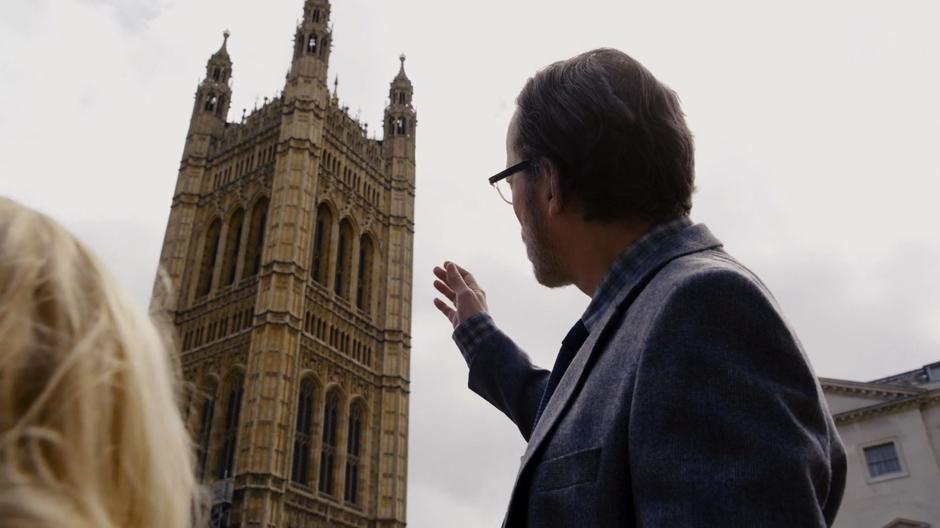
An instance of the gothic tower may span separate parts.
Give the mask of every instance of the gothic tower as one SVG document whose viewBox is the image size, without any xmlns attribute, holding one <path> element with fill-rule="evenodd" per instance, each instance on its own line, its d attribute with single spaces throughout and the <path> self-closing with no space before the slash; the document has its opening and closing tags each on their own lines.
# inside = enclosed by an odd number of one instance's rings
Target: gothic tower
<svg viewBox="0 0 940 528">
<path fill-rule="evenodd" d="M 213 526 L 276 527 L 352 526 L 404 527 L 405 515 L 415 172 L 415 112 L 412 102 L 413 88 L 404 71 L 404 55 L 391 87 L 382 140 L 368 138 L 366 126 L 349 115 L 326 83 L 332 39 L 329 0 L 306 0 L 295 35 L 291 63 L 282 93 L 237 122 L 228 122 L 232 68 L 226 41 L 208 61 L 205 78 L 198 86 L 163 246 L 151 310 L 170 320 L 179 335 L 178 352 L 188 389 L 183 410 L 197 447 L 197 474 L 213 492 Z"/>
</svg>

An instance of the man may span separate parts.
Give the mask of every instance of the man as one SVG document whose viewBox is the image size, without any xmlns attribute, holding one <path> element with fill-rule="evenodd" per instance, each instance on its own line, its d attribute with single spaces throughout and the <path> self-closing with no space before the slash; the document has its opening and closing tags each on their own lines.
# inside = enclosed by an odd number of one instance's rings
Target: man
<svg viewBox="0 0 940 528">
<path fill-rule="evenodd" d="M 552 371 L 540 369 L 498 328 L 487 313 L 485 293 L 469 272 L 450 261 L 434 269 L 436 287 L 451 303 L 435 298 L 435 306 L 455 325 L 454 338 L 469 367 L 469 387 L 511 418 L 528 442 L 503 526 L 810 527 L 832 525 L 842 495 L 846 470 L 844 452 L 817 381 L 793 331 L 788 327 L 771 295 L 757 277 L 727 254 L 706 227 L 689 221 L 694 175 L 692 138 L 675 95 L 640 64 L 617 50 L 598 49 L 549 66 L 530 79 L 522 90 L 507 135 L 507 169 L 490 180 L 509 184 L 500 193 L 512 204 L 537 281 L 550 288 L 573 284 L 592 299 L 587 309 L 563 341 Z"/>
</svg>

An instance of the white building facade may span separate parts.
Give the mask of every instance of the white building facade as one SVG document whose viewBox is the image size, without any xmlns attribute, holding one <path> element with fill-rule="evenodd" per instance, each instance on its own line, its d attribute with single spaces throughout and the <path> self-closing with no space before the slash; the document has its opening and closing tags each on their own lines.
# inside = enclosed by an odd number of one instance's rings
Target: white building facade
<svg viewBox="0 0 940 528">
<path fill-rule="evenodd" d="M 822 378 L 821 383 L 845 447 L 847 458 L 847 481 L 841 508 L 834 524 L 835 528 L 940 528 L 940 362 L 919 369 L 868 382 L 859 382 Z"/>
</svg>

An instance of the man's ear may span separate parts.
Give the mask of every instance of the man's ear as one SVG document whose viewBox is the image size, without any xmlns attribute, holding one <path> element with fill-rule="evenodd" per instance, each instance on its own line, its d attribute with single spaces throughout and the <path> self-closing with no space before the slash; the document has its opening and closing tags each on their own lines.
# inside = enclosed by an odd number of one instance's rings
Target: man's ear
<svg viewBox="0 0 940 528">
<path fill-rule="evenodd" d="M 546 181 L 548 184 L 546 188 L 547 195 L 548 211 L 549 215 L 559 215 L 564 211 L 565 203 L 561 190 L 560 173 L 556 164 L 550 161 L 546 161 L 544 166 Z"/>
</svg>

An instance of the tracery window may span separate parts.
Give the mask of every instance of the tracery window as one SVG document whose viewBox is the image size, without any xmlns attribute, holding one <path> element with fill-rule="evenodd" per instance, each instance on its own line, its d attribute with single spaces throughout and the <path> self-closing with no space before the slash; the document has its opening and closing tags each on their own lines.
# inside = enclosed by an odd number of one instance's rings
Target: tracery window
<svg viewBox="0 0 940 528">
<path fill-rule="evenodd" d="M 371 312 L 372 296 L 372 273 L 374 248 L 371 239 L 368 235 L 363 235 L 360 240 L 359 264 L 357 280 L 356 301 L 356 306 L 361 309 L 367 312 Z"/>
<path fill-rule="evenodd" d="M 228 478 L 234 475 L 234 458 L 236 449 L 240 409 L 243 392 L 244 376 L 239 372 L 231 375 L 227 384 L 224 426 L 222 440 L 222 450 L 218 458 L 216 477 L 220 479 Z"/>
<path fill-rule="evenodd" d="M 312 380 L 308 377 L 301 382 L 298 400 L 291 478 L 295 482 L 304 485 L 308 485 L 310 452 L 312 436 L 312 425 L 314 409 L 314 388 Z"/>
<path fill-rule="evenodd" d="M 221 283 L 223 287 L 231 284 L 235 281 L 235 277 L 240 249 L 241 238 L 244 220 L 244 210 L 240 208 L 232 215 L 229 221 L 228 229 L 225 243 Z"/>
<path fill-rule="evenodd" d="M 310 35 L 307 42 L 307 52 L 312 54 L 317 52 L 317 39 L 316 35 Z"/>
<path fill-rule="evenodd" d="M 324 411 L 322 441 L 319 478 L 319 491 L 333 496 L 336 452 L 337 448 L 337 431 L 339 407 L 339 399 L 338 392 L 334 389 L 327 396 Z"/>
<path fill-rule="evenodd" d="M 345 476 L 345 481 L 344 500 L 353 504 L 358 504 L 361 447 L 362 443 L 361 439 L 363 415 L 362 406 L 357 402 L 351 409 L 348 422 L 347 451 L 347 456 Z"/>
<path fill-rule="evenodd" d="M 347 219 L 343 219 L 340 223 L 337 250 L 336 272 L 334 286 L 334 290 L 337 295 L 348 298 L 349 292 L 349 284 L 352 248 L 352 227 L 350 223 Z"/>
<path fill-rule="evenodd" d="M 313 244 L 313 257 L 311 265 L 311 278 L 323 285 L 328 287 L 327 278 L 330 248 L 330 241 L 332 229 L 332 215 L 328 206 L 324 203 L 319 206 L 317 213 Z"/>
<path fill-rule="evenodd" d="M 245 253 L 244 272 L 243 277 L 255 276 L 259 272 L 263 248 L 266 224 L 266 219 L 268 211 L 268 198 L 262 198 L 255 205 L 252 212 L 248 240 Z"/>
<path fill-rule="evenodd" d="M 221 221 L 217 218 L 211 224 L 206 232 L 204 248 L 196 294 L 197 298 L 205 296 L 211 291 L 212 283 L 212 277 L 216 262 L 221 228 Z"/>
<path fill-rule="evenodd" d="M 201 391 L 201 403 L 199 428 L 196 435 L 197 459 L 197 477 L 201 482 L 204 478 L 209 449 L 214 412 L 215 396 L 217 389 L 217 383 L 211 379 Z"/>
</svg>

